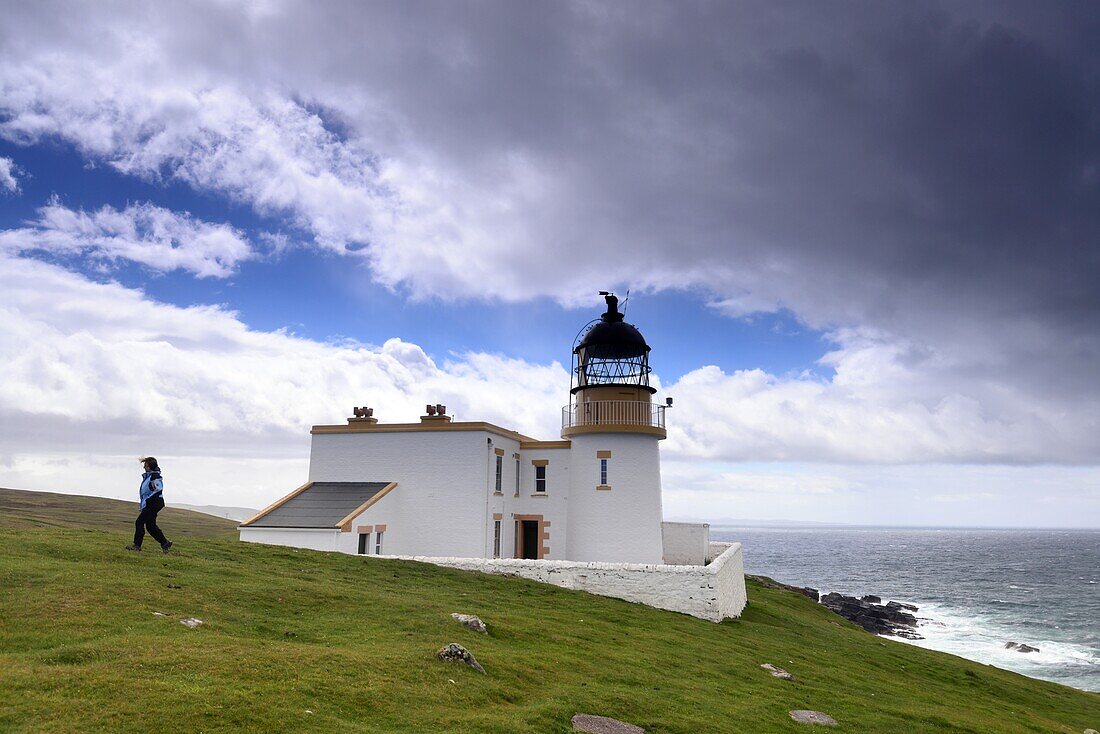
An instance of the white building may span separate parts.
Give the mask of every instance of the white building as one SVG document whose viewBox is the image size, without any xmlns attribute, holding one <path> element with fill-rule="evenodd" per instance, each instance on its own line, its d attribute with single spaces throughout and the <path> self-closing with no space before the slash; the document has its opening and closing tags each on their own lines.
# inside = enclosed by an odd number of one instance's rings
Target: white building
<svg viewBox="0 0 1100 734">
<path fill-rule="evenodd" d="M 561 440 L 541 441 L 486 422 L 453 422 L 442 406 L 431 406 L 419 423 L 384 424 L 362 408 L 344 425 L 313 426 L 309 482 L 240 525 L 241 540 L 351 553 L 436 557 L 541 559 L 649 564 L 706 562 L 706 526 L 662 525 L 660 441 L 665 438 L 666 405 L 653 403 L 647 345 L 639 330 L 624 321 L 615 296 L 606 293 L 607 311 L 584 334 L 573 350 L 573 382 L 570 401 L 562 410 Z"/>
</svg>

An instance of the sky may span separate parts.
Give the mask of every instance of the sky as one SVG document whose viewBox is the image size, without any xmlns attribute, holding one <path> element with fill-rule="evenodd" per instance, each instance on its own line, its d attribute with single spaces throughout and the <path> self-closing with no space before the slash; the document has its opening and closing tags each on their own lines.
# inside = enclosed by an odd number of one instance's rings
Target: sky
<svg viewBox="0 0 1100 734">
<path fill-rule="evenodd" d="M 355 405 L 371 405 L 382 422 L 416 421 L 426 403 L 445 403 L 459 420 L 486 420 L 544 439 L 557 439 L 574 337 L 603 307 L 600 290 L 614 290 L 650 344 L 658 397 L 674 397 L 662 450 L 665 517 L 906 525 L 1100 527 L 1100 43 L 1100 10 L 1091 3 L 777 2 L 320 2 L 56 3 L 0 3 L 0 486 L 130 498 L 136 494 L 139 455 L 159 457 L 174 502 L 262 507 L 305 481 L 311 424 L 342 423 Z"/>
</svg>

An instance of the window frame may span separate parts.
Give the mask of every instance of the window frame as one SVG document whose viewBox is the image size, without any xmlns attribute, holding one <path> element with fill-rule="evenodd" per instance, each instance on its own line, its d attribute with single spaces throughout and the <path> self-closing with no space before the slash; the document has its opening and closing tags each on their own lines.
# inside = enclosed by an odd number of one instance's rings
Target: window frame
<svg viewBox="0 0 1100 734">
<path fill-rule="evenodd" d="M 534 465 L 534 492 L 541 494 L 545 494 L 547 490 L 547 465 Z"/>
<path fill-rule="evenodd" d="M 376 531 L 375 536 L 375 555 L 381 555 L 383 546 L 383 539 L 384 531 Z"/>
<path fill-rule="evenodd" d="M 600 480 L 599 484 L 602 486 L 609 486 L 608 475 L 609 458 L 600 458 Z"/>
<path fill-rule="evenodd" d="M 497 454 L 495 465 L 495 494 L 502 494 L 503 463 L 503 456 Z"/>
<path fill-rule="evenodd" d="M 496 519 L 498 520 L 494 520 L 494 534 L 493 557 L 496 558 L 501 558 L 502 532 L 502 520 Z"/>
</svg>

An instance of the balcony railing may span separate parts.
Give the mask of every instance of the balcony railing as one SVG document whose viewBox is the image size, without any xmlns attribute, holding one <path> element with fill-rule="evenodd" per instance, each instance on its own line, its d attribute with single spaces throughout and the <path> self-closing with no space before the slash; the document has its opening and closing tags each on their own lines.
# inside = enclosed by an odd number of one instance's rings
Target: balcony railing
<svg viewBox="0 0 1100 734">
<path fill-rule="evenodd" d="M 600 400 L 575 403 L 562 407 L 562 430 L 582 426 L 610 425 L 619 426 L 635 426 L 665 429 L 665 406 L 643 401 Z"/>
</svg>

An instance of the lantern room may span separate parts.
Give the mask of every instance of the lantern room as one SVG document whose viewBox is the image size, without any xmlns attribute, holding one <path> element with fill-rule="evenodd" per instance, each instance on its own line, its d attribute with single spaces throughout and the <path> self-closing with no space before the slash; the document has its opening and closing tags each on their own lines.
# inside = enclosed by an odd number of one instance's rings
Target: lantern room
<svg viewBox="0 0 1100 734">
<path fill-rule="evenodd" d="M 602 292 L 608 309 L 581 334 L 572 354 L 571 403 L 563 409 L 562 438 L 580 433 L 597 432 L 638 432 L 665 437 L 664 406 L 654 406 L 651 399 L 656 389 L 650 386 L 649 346 L 638 329 L 625 321 L 618 307 L 618 298 L 610 292 Z"/>
</svg>

